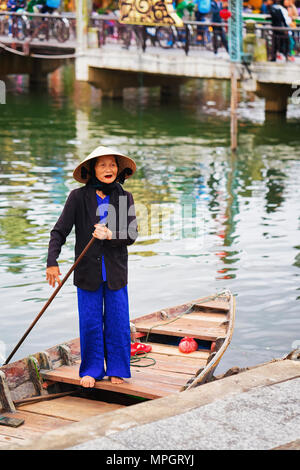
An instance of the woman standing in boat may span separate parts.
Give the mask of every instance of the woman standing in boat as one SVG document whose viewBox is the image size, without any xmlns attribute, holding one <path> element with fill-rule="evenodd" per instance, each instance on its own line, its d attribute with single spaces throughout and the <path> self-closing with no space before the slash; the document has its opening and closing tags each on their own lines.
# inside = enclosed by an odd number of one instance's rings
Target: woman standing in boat
<svg viewBox="0 0 300 470">
<path fill-rule="evenodd" d="M 61 215 L 51 232 L 48 253 L 46 278 L 50 285 L 55 287 L 56 282 L 60 283 L 60 273 L 57 260 L 68 235 L 75 225 L 75 258 L 76 260 L 92 237 L 96 239 L 74 271 L 74 283 L 77 287 L 80 337 L 81 361 L 79 372 L 82 387 L 93 387 L 96 380 L 100 380 L 105 376 L 109 376 L 112 383 L 122 383 L 124 378 L 130 378 L 130 328 L 127 283 L 127 271 L 128 257 L 127 246 L 133 244 L 137 237 L 137 225 L 132 194 L 124 190 L 121 184 L 136 171 L 136 164 L 132 159 L 107 147 L 99 146 L 87 158 L 76 167 L 73 173 L 75 180 L 86 185 L 71 191 Z"/>
</svg>

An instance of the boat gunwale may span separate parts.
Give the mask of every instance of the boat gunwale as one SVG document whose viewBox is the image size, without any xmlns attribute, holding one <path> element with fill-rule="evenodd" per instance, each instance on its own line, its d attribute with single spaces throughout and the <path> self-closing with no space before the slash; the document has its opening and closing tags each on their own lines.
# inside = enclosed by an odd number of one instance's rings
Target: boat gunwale
<svg viewBox="0 0 300 470">
<path fill-rule="evenodd" d="M 186 391 L 191 389 L 202 384 L 206 383 L 207 379 L 211 377 L 213 373 L 216 368 L 229 345 L 231 341 L 233 333 L 234 328 L 235 316 L 235 298 L 229 290 L 225 293 L 229 296 L 229 308 L 227 313 L 228 321 L 228 326 L 225 338 L 220 348 L 216 351 L 211 354 L 214 356 L 209 356 L 207 364 L 198 374 L 194 376 L 194 380 L 190 383 L 190 379 L 187 384 L 180 389 L 180 392 Z"/>
</svg>

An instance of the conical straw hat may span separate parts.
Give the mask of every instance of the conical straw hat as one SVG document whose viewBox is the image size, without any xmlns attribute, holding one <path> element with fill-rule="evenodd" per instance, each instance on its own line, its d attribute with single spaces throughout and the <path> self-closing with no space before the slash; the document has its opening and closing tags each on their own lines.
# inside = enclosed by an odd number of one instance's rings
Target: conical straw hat
<svg viewBox="0 0 300 470">
<path fill-rule="evenodd" d="M 129 157 L 122 154 L 109 147 L 99 146 L 90 153 L 75 169 L 73 173 L 73 176 L 75 180 L 81 183 L 87 183 L 90 177 L 90 169 L 89 162 L 93 159 L 102 156 L 108 155 L 112 155 L 116 157 L 118 161 L 119 168 L 118 175 L 126 168 L 130 169 L 133 173 L 125 175 L 125 179 L 128 179 L 136 170 L 136 164 L 133 159 L 129 158 Z M 82 172 L 82 167 L 86 168 L 87 172 Z M 82 173 L 86 173 L 86 178 L 84 178 Z"/>
</svg>

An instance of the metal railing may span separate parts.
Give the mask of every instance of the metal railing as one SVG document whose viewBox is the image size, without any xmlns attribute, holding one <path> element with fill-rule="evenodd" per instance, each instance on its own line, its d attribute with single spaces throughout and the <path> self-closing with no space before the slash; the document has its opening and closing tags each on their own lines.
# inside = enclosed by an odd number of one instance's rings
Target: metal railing
<svg viewBox="0 0 300 470">
<path fill-rule="evenodd" d="M 76 39 L 76 21 L 75 17 L 69 17 L 65 15 L 55 14 L 48 14 L 25 12 L 14 12 L 0 11 L 0 37 L 10 38 L 20 42 L 27 40 L 52 41 L 60 43 L 63 43 L 71 39 Z"/>
<path fill-rule="evenodd" d="M 267 51 L 267 56 L 269 61 L 276 61 L 278 54 L 282 55 L 284 59 L 285 57 L 290 59 L 294 57 L 300 56 L 300 27 L 276 27 L 261 25 L 257 25 L 255 29 L 257 35 L 265 40 Z"/>
<path fill-rule="evenodd" d="M 98 15 L 94 15 L 90 20 L 90 25 L 97 29 L 98 39 L 98 47 L 102 47 L 106 44 L 118 44 L 125 48 L 135 47 L 145 49 L 151 47 L 159 47 L 165 49 L 173 49 L 178 48 L 184 50 L 186 54 L 194 50 L 205 51 L 203 50 L 211 51 L 215 53 L 228 51 L 228 23 L 199 22 L 193 21 L 184 22 L 184 28 L 179 28 L 172 26 L 158 26 L 154 27 L 140 26 L 135 26 L 120 24 L 114 16 Z M 292 28 L 274 27 L 267 25 L 256 24 L 253 31 L 256 36 L 264 40 L 261 47 L 265 47 L 266 56 L 268 61 L 275 60 L 278 54 L 283 55 L 286 59 L 300 55 L 300 26 Z M 243 36 L 245 39 L 247 32 L 247 22 L 243 23 Z"/>
<path fill-rule="evenodd" d="M 184 21 L 184 27 L 180 28 L 173 26 L 160 26 L 128 25 L 119 23 L 117 16 L 113 14 L 107 15 L 100 15 L 93 12 L 89 21 L 89 47 L 103 47 L 107 45 L 117 45 L 125 49 L 134 48 L 141 48 L 144 52 L 147 48 L 176 49 L 181 49 L 187 54 L 191 51 L 208 51 L 216 53 L 228 51 L 228 23 L 221 23 L 189 21 Z M 71 13 L 55 14 L 0 12 L 0 36 L 8 36 L 21 42 L 30 38 L 31 42 L 35 40 L 65 42 L 69 40 L 76 40 L 76 15 Z M 293 28 L 283 28 L 273 27 L 268 24 L 258 23 L 252 26 L 257 37 L 262 38 L 268 60 L 276 60 L 278 55 L 291 59 L 300 55 L 300 25 Z M 243 35 L 245 39 L 247 22 L 243 23 Z"/>
<path fill-rule="evenodd" d="M 97 30 L 98 40 L 98 47 L 102 47 L 106 44 L 118 44 L 122 47 L 128 49 L 132 47 L 142 48 L 144 51 L 150 47 L 157 47 L 165 49 L 183 49 L 187 55 L 192 48 L 197 48 L 200 50 L 208 50 L 217 52 L 219 48 L 228 49 L 226 33 L 228 29 L 228 23 L 197 22 L 195 21 L 184 22 L 184 27 L 180 28 L 173 26 L 159 26 L 127 25 L 119 23 L 115 16 L 101 15 L 95 15 L 90 18 L 90 26 Z"/>
</svg>

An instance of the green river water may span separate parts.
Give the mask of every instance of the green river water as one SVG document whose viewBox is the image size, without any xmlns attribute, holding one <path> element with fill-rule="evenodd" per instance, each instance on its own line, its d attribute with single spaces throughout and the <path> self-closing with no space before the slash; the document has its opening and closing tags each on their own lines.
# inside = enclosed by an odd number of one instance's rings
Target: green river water
<svg viewBox="0 0 300 470">
<path fill-rule="evenodd" d="M 66 67 L 50 76 L 48 90 L 30 91 L 25 78 L 15 77 L 8 80 L 6 104 L 0 106 L 1 179 L 0 212 L 0 354 L 4 360 L 51 295 L 52 289 L 45 283 L 45 264 L 50 231 L 59 216 L 68 193 L 79 185 L 71 177 L 76 164 L 93 149 L 101 144 L 115 147 L 137 160 L 138 172 L 123 186 L 134 194 L 140 225 L 140 238 L 129 249 L 129 289 L 131 318 L 163 308 L 228 289 L 237 297 L 236 323 L 232 342 L 218 368 L 219 373 L 233 366 L 247 366 L 285 355 L 300 344 L 300 104 L 290 104 L 287 119 L 276 117 L 265 118 L 263 100 L 241 94 L 239 108 L 239 149 L 235 156 L 229 151 L 229 83 L 210 81 L 191 82 L 183 88 L 179 101 L 160 102 L 158 90 L 128 90 L 123 101 L 102 101 L 100 91 L 85 84 L 74 83 L 72 67 Z M 70 279 L 30 334 L 13 359 L 17 359 L 78 336 L 78 327 L 76 291 Z M 72 264 L 74 235 L 70 234 L 60 258 L 60 267 L 64 276 Z M 164 213 L 161 223 L 151 217 L 159 209 Z"/>
</svg>

